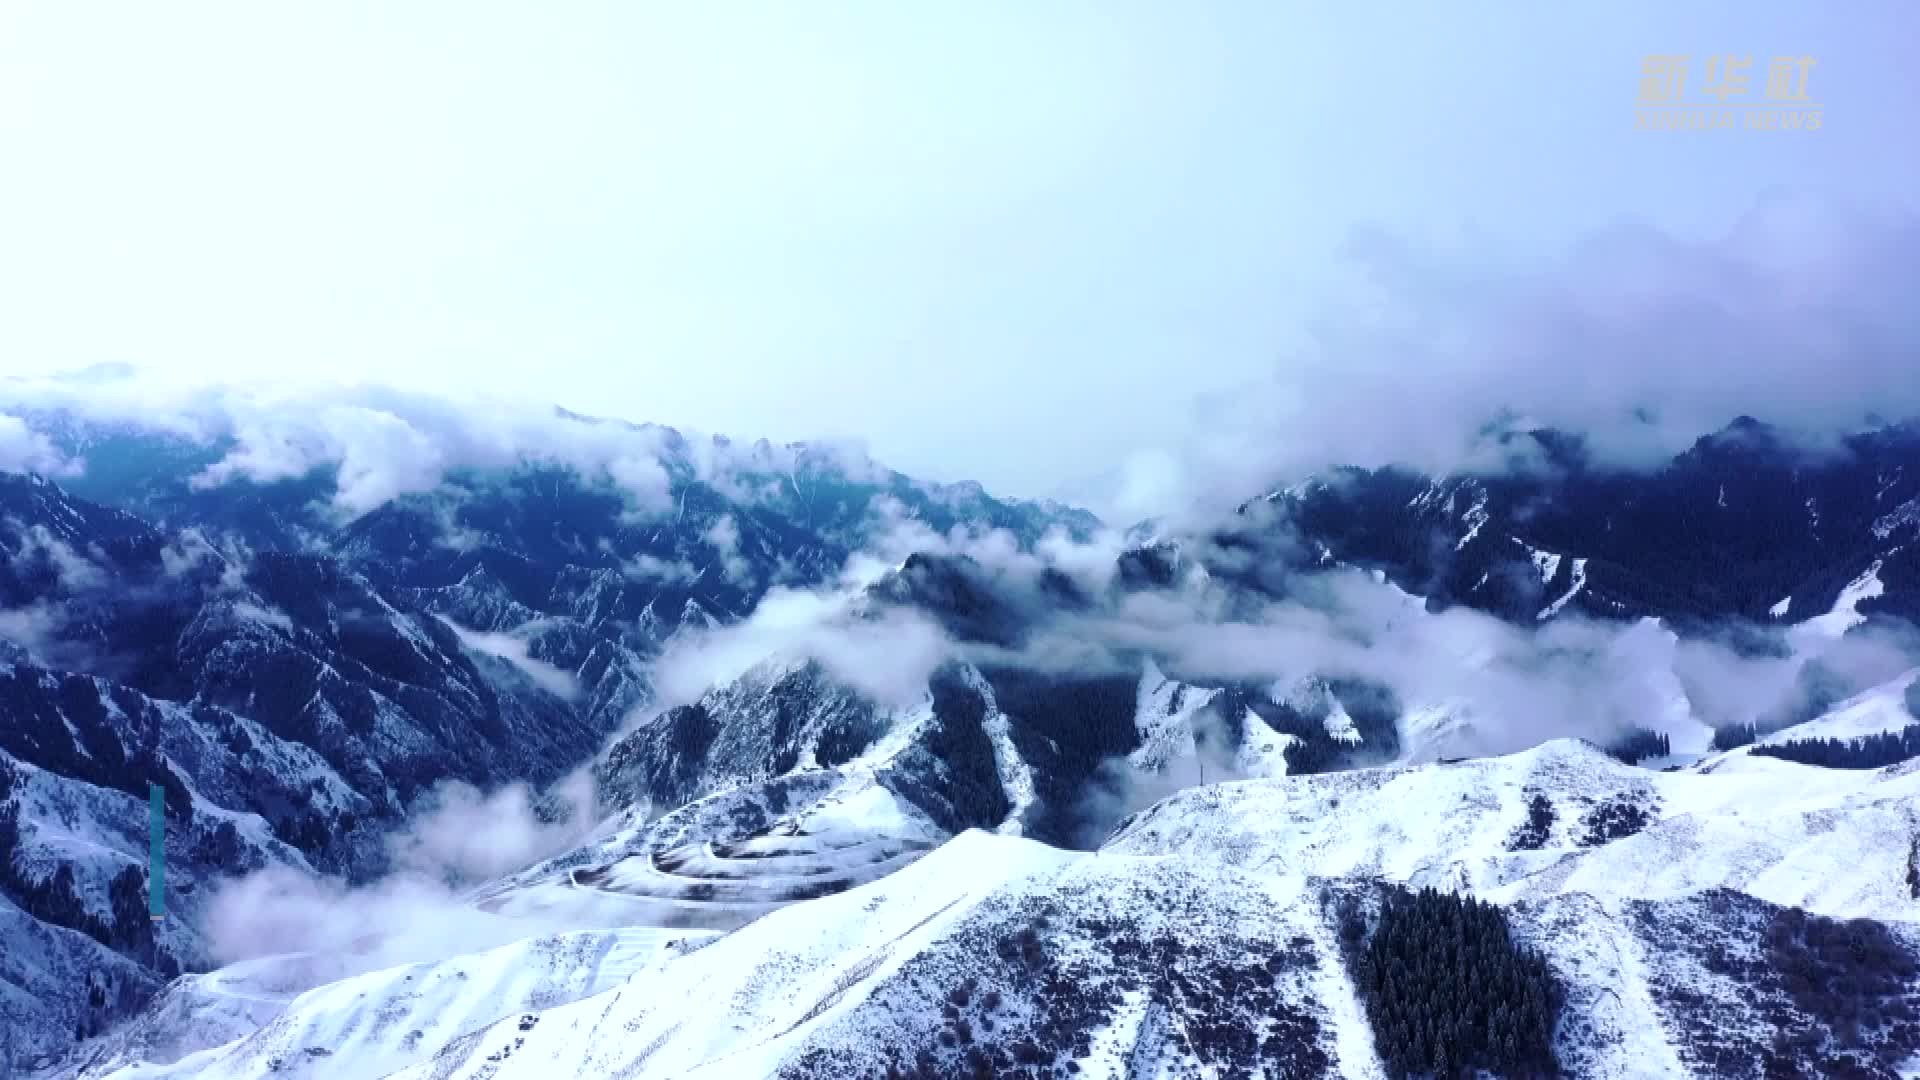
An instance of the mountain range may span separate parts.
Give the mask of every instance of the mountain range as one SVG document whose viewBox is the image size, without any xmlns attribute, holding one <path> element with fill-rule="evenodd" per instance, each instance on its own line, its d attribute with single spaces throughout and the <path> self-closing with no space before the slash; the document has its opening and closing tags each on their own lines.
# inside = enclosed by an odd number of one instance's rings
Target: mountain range
<svg viewBox="0 0 1920 1080">
<path fill-rule="evenodd" d="M 1472 1066 L 1510 1075 L 1914 1075 L 1920 1049 L 1920 790 L 1912 761 L 1849 770 L 1794 761 L 1806 739 L 1857 740 L 1914 724 L 1920 428 L 1892 426 L 1816 451 L 1745 417 L 1657 469 L 1616 469 L 1559 431 L 1513 432 L 1502 467 L 1437 477 L 1399 468 L 1334 470 L 1246 499 L 1223 521 L 1113 529 L 1080 510 L 913 480 L 832 447 L 743 446 L 560 413 L 569 439 L 642 438 L 657 449 L 657 491 L 559 457 L 455 455 L 435 477 L 364 500 L 366 463 L 345 457 L 265 470 L 255 432 L 195 432 L 39 408 L 18 415 L 64 466 L 0 474 L 0 1055 L 22 1075 L 305 1076 L 1389 1075 Z M 148 783 L 166 790 L 167 919 L 145 917 Z M 1419 995 L 1408 988 L 1469 975 L 1505 997 Z M 469 931 L 446 943 L 408 938 L 434 922 Z"/>
</svg>

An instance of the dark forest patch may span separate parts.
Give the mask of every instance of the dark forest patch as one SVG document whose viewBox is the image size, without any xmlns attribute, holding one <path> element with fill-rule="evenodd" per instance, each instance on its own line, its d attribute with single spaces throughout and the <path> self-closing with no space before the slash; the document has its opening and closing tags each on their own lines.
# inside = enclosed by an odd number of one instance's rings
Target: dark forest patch
<svg viewBox="0 0 1920 1080">
<path fill-rule="evenodd" d="M 1642 760 L 1669 756 L 1671 752 L 1669 737 L 1643 728 L 1634 728 L 1629 732 L 1610 741 L 1603 748 L 1608 754 L 1624 764 L 1636 765 Z"/>
<path fill-rule="evenodd" d="M 1415 892 L 1395 886 L 1384 889 L 1370 926 L 1357 896 L 1345 896 L 1339 905 L 1337 920 L 1343 955 L 1373 1031 L 1376 1049 L 1391 1076 L 1404 1077 L 1423 1075 L 1452 1076 L 1480 1069 L 1504 1076 L 1552 1076 L 1560 1073 L 1551 1041 L 1565 995 L 1542 957 L 1514 942 L 1504 910 L 1473 898 L 1427 889 Z"/>
<path fill-rule="evenodd" d="M 1550 800 L 1538 792 L 1528 793 L 1527 804 L 1528 816 L 1526 821 L 1514 830 L 1507 842 L 1507 849 L 1511 851 L 1538 850 L 1546 846 L 1556 819 L 1555 810 Z"/>
<path fill-rule="evenodd" d="M 1060 676 L 1009 668 L 985 670 L 999 710 L 1010 718 L 1010 734 L 1017 752 L 1032 767 L 1037 799 L 1027 823 L 1034 839 L 1069 847 L 1088 830 L 1077 816 L 1087 785 L 1104 762 L 1132 751 L 1139 744 L 1135 717 L 1138 675 Z"/>
<path fill-rule="evenodd" d="M 1593 806 L 1581 818 L 1582 831 L 1579 841 L 1582 846 L 1596 846 L 1633 835 L 1645 829 L 1654 820 L 1657 802 L 1652 810 L 1627 796 L 1616 796 Z"/>
<path fill-rule="evenodd" d="M 918 748 L 894 767 L 881 774 L 882 783 L 918 808 L 942 828 L 954 833 L 970 827 L 992 827 L 1005 819 L 1012 809 L 999 778 L 998 765 L 990 738 L 983 728 L 986 712 L 985 700 L 978 690 L 962 681 L 952 669 L 939 671 L 930 682 L 934 720 Z"/>
<path fill-rule="evenodd" d="M 1920 757 L 1920 724 L 1912 724 L 1899 731 L 1874 734 L 1850 739 L 1826 738 L 1797 739 L 1774 744 L 1755 746 L 1750 752 L 1755 755 L 1771 757 L 1803 764 L 1836 769 L 1877 769 Z"/>
</svg>

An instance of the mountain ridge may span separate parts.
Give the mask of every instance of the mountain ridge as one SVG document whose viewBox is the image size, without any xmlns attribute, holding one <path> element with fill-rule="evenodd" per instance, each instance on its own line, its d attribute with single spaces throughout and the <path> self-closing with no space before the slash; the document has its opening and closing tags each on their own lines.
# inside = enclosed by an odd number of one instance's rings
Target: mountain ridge
<svg viewBox="0 0 1920 1080">
<path fill-rule="evenodd" d="M 0 608 L 9 613 L 11 710 L 37 719 L 0 748 L 27 778 L 0 798 L 19 824 L 5 854 L 36 914 L 11 906 L 21 939 L 69 941 L 69 956 L 12 978 L 34 992 L 0 1000 L 35 1042 L 8 1052 L 34 1061 L 125 1015 L 161 985 L 103 900 L 110 879 L 141 866 L 145 778 L 171 774 L 169 848 L 196 852 L 170 874 L 166 956 L 200 965 L 208 943 L 189 931 L 223 872 L 276 865 L 372 880 L 387 868 L 393 835 L 458 781 L 483 791 L 532 782 L 536 829 L 559 828 L 573 812 L 539 789 L 586 763 L 602 800 L 590 833 L 470 892 L 464 904 L 498 922 L 744 935 L 781 913 L 880 890 L 979 829 L 1109 857 L 1140 844 L 1151 815 L 1180 813 L 1216 831 L 1176 849 L 1275 844 L 1274 820 L 1340 821 L 1339 803 L 1263 811 L 1248 837 L 1219 836 L 1225 811 L 1176 809 L 1251 784 L 1303 792 L 1378 780 L 1384 765 L 1471 786 L 1506 721 L 1480 704 L 1402 685 L 1335 652 L 1284 664 L 1285 678 L 1217 653 L 1238 633 L 1311 617 L 1265 650 L 1322 642 L 1358 650 L 1461 641 L 1432 659 L 1500 675 L 1591 656 L 1712 644 L 1737 625 L 1730 664 L 1793 658 L 1798 671 L 1765 721 L 1789 731 L 1892 675 L 1820 652 L 1886 634 L 1916 600 L 1907 505 L 1920 495 L 1920 444 L 1895 429 L 1837 460 L 1786 460 L 1757 421 L 1710 438 L 1648 476 L 1593 469 L 1571 441 L 1536 432 L 1553 468 L 1499 476 L 1344 470 L 1251 500 L 1216 528 L 1097 536 L 1093 519 L 982 493 L 803 468 L 736 473 L 717 487 L 687 463 L 669 507 L 639 512 L 618 484 L 549 462 L 462 473 L 344 519 L 328 509 L 342 478 L 330 470 L 196 486 L 181 447 L 147 458 L 154 475 L 110 474 L 132 507 L 168 507 L 161 523 L 70 495 L 56 479 L 0 475 Z M 1505 896 L 1500 880 L 1390 871 L 1367 861 L 1326 865 L 1298 930 L 1316 943 L 1283 1001 L 1302 1021 L 1270 1047 L 1306 1071 L 1369 1060 L 1340 945 L 1317 911 L 1351 887 L 1438 885 L 1494 895 L 1524 924 L 1537 902 L 1592 924 L 1561 892 Z M 1658 792 L 1666 782 L 1586 748 L 1538 794 L 1552 805 L 1539 845 L 1624 851 L 1677 827 L 1622 792 Z M 1749 769 L 1741 753 L 1695 766 L 1722 718 L 1676 666 L 1621 726 L 1678 751 L 1661 768 Z M 877 1070 L 959 1066 L 933 1028 L 915 1031 L 893 1058 L 811 1043 L 775 1070 L 792 1076 L 856 1060 Z M 1683 890 L 1634 900 L 1655 920 L 1722 919 L 1711 890 L 1751 884 L 1708 875 Z M 1911 916 L 1893 900 L 1821 902 L 1764 888 L 1739 894 L 1772 908 L 1899 922 Z M 1131 1053 L 1248 1068 L 1267 1051 L 1134 1034 Z M 107 856 L 54 885 L 62 817 L 103 822 Z M 754 650 L 682 700 L 658 697 L 662 668 L 714 650 Z M 1088 880 L 1084 897 L 1199 888 L 1197 862 L 1163 880 L 1138 865 Z M 267 1013 L 211 1009 L 224 1023 L 188 1056 L 214 1076 Z M 768 636 L 769 600 L 831 595 L 808 636 Z M 1195 1010 L 1149 1001 L 1147 1028 L 1220 1023 L 1238 1008 L 1200 994 Z M 1531 796 L 1514 795 L 1491 818 L 1443 814 L 1473 836 L 1530 828 Z M 1779 532 L 1782 558 L 1755 569 L 1736 558 L 1743 529 Z M 1903 794 L 1868 820 L 1890 849 L 1914 816 Z M 1227 901 L 1192 901 L 1222 919 L 1276 887 L 1258 873 Z M 1605 794 L 1578 795 L 1575 774 L 1593 770 L 1642 780 Z M 904 699 L 881 702 L 860 667 L 888 668 Z M 128 1068 L 139 1051 L 94 1044 L 82 1060 Z M 1096 981 L 1131 987 L 1142 973 L 1113 956 Z M 449 1064 L 489 1040 L 478 1029 L 442 1048 Z M 119 973 L 110 989 L 69 977 L 87 963 Z M 1037 1068 L 1024 1044 L 1008 1038 L 993 1053 Z M 1898 857 L 1860 862 L 1897 883 Z M 1427 619 L 1487 618 L 1443 633 Z M 895 654 L 926 632 L 937 651 Z"/>
</svg>

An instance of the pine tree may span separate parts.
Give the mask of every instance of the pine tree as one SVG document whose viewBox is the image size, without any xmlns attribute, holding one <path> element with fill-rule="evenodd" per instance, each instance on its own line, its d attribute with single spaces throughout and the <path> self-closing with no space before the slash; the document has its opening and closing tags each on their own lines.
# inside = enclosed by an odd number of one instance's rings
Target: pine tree
<svg viewBox="0 0 1920 1080">
<path fill-rule="evenodd" d="M 1503 911 L 1490 904 L 1429 889 L 1416 893 L 1396 889 L 1385 894 L 1379 920 L 1366 944 L 1352 947 L 1350 958 L 1383 1061 L 1394 1075 L 1453 1075 L 1466 1070 L 1485 1070 L 1507 1075 L 1549 1075 L 1558 1071 L 1551 1045 L 1561 994 L 1540 957 L 1514 944 Z"/>
<path fill-rule="evenodd" d="M 1875 734 L 1848 740 L 1829 738 L 1802 739 L 1753 748 L 1752 753 L 1821 767 L 1847 769 L 1870 769 L 1881 768 L 1920 756 L 1920 724 L 1913 724 L 1900 731 Z"/>
<path fill-rule="evenodd" d="M 1757 727 L 1751 723 L 1724 726 L 1716 729 L 1710 745 L 1711 750 L 1718 752 L 1728 751 L 1753 743 L 1758 737 Z"/>
</svg>

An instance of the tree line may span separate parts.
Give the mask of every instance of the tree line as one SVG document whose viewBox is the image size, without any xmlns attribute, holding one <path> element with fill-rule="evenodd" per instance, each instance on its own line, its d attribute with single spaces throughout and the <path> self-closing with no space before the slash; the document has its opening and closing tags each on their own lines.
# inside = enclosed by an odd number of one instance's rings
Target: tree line
<svg viewBox="0 0 1920 1080">
<path fill-rule="evenodd" d="M 1671 752 L 1669 736 L 1641 728 L 1635 728 L 1627 734 L 1616 739 L 1604 748 L 1609 755 L 1625 764 L 1634 765 L 1645 759 L 1669 756 Z"/>
<path fill-rule="evenodd" d="M 1750 753 L 1806 764 L 1839 769 L 1878 769 L 1920 756 L 1920 722 L 1897 731 L 1874 734 L 1849 739 L 1829 738 L 1796 739 L 1776 744 L 1755 746 Z"/>
<path fill-rule="evenodd" d="M 1754 743 L 1760 735 L 1756 725 L 1752 723 L 1737 723 L 1716 728 L 1710 744 L 1710 749 L 1715 752 L 1725 752 Z"/>
</svg>

